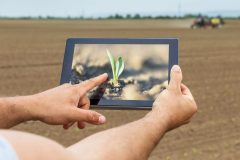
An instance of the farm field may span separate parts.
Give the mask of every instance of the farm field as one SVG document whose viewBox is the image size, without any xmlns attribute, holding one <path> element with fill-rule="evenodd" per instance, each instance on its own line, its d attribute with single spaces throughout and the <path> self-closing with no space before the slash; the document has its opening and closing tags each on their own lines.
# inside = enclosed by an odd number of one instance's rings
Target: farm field
<svg viewBox="0 0 240 160">
<path fill-rule="evenodd" d="M 221 29 L 199 29 L 193 30 L 189 29 L 192 20 L 123 20 L 119 21 L 115 20 L 86 20 L 82 21 L 40 20 L 0 20 L 0 96 L 12 96 L 33 94 L 59 85 L 63 57 L 65 45 L 65 40 L 70 37 L 113 37 L 150 38 L 177 37 L 180 41 L 180 65 L 182 68 L 184 76 L 184 82 L 191 90 L 199 107 L 199 111 L 190 124 L 168 133 L 160 143 L 151 155 L 150 160 L 216 160 L 235 160 L 240 158 L 240 65 L 240 21 L 226 21 L 226 26 Z M 86 129 L 80 130 L 74 127 L 68 130 L 63 130 L 61 126 L 51 126 L 38 122 L 33 121 L 24 123 L 12 129 L 30 132 L 51 138 L 66 146 L 68 146 L 96 132 L 121 125 L 143 117 L 148 111 L 119 111 L 99 110 L 107 117 L 108 123 L 102 126 L 96 126 L 88 125 Z"/>
</svg>

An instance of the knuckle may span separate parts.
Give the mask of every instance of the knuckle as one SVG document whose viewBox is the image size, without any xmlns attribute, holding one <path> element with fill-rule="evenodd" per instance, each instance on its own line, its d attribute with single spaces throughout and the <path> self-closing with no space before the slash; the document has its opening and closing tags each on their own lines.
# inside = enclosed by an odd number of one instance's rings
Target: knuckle
<svg viewBox="0 0 240 160">
<path fill-rule="evenodd" d="M 158 106 L 158 102 L 156 101 L 154 101 L 153 106 L 153 108 L 156 108 Z"/>
<path fill-rule="evenodd" d="M 93 78 L 92 78 L 88 80 L 91 84 L 97 84 L 97 81 Z"/>
<path fill-rule="evenodd" d="M 72 85 L 71 89 L 71 93 L 74 95 L 78 94 L 78 90 L 79 91 L 77 86 L 76 85 Z"/>
<path fill-rule="evenodd" d="M 69 105 L 74 106 L 75 106 L 77 99 L 75 97 L 71 96 L 68 101 Z"/>
<path fill-rule="evenodd" d="M 76 85 L 68 84 L 64 84 L 63 87 L 65 88 L 65 92 L 66 91 L 70 94 L 75 94 L 75 93 L 77 90 L 75 86 Z"/>
<path fill-rule="evenodd" d="M 66 118 L 65 118 L 61 121 L 64 121 L 61 123 L 66 124 L 68 124 L 72 121 L 70 119 Z"/>
<path fill-rule="evenodd" d="M 78 84 L 80 88 L 85 84 L 85 81 L 80 81 L 82 82 L 78 82 L 80 83 Z"/>
<path fill-rule="evenodd" d="M 198 108 L 196 102 L 194 100 L 188 99 L 188 101 L 186 101 L 187 106 L 189 106 L 189 109 L 193 114 L 197 112 Z"/>
<path fill-rule="evenodd" d="M 80 86 L 83 86 L 89 81 L 87 80 L 83 81 L 80 83 Z"/>
<path fill-rule="evenodd" d="M 194 113 L 196 113 L 198 109 L 197 105 L 194 105 L 193 108 Z"/>
<path fill-rule="evenodd" d="M 87 101 L 86 104 L 89 108 L 90 106 L 90 101 L 87 97 Z"/>
<path fill-rule="evenodd" d="M 67 88 L 68 88 L 72 86 L 71 84 L 67 83 L 63 84 L 63 86 Z"/>
<path fill-rule="evenodd" d="M 191 106 L 193 113 L 196 113 L 198 109 L 197 105 L 195 101 L 191 101 Z"/>
<path fill-rule="evenodd" d="M 90 111 L 88 115 L 88 120 L 91 122 L 97 122 L 98 121 L 98 117 L 97 114 L 92 111 Z"/>
</svg>

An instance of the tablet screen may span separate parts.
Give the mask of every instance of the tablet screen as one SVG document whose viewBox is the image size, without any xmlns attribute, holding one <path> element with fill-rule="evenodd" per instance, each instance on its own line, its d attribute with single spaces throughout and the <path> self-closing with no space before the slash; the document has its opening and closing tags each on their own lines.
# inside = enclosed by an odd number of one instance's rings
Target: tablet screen
<svg viewBox="0 0 240 160">
<path fill-rule="evenodd" d="M 109 79 L 107 82 L 89 92 L 88 96 L 93 99 L 122 100 L 152 100 L 168 85 L 168 80 L 169 44 L 75 44 L 74 49 L 70 82 L 73 84 L 81 83 L 81 82 L 97 76 L 103 73 L 108 73 Z"/>
</svg>

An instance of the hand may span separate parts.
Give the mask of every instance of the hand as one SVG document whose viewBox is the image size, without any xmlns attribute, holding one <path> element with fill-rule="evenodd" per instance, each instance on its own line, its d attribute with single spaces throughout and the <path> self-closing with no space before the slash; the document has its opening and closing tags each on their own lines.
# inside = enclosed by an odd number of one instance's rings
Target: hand
<svg viewBox="0 0 240 160">
<path fill-rule="evenodd" d="M 91 123 L 96 125 L 105 123 L 106 119 L 104 116 L 94 111 L 88 110 L 90 106 L 90 102 L 86 94 L 90 90 L 107 80 L 107 74 L 103 74 L 99 76 L 91 79 L 90 79 L 79 84 L 72 85 L 70 84 L 65 84 L 55 88 L 46 91 L 32 96 L 35 106 L 31 107 L 30 111 L 31 111 L 34 118 L 35 119 L 39 120 L 48 124 L 58 125 L 62 125 L 66 129 L 68 128 L 76 122 L 78 123 L 78 127 L 82 129 L 85 127 L 85 122 Z"/>
<path fill-rule="evenodd" d="M 171 79 L 169 85 L 166 90 L 160 93 L 160 94 L 157 98 L 153 104 L 153 108 L 151 113 L 150 114 L 154 115 L 155 119 L 158 119 L 162 121 L 166 124 L 166 129 L 167 131 L 178 127 L 189 122 L 191 118 L 197 110 L 197 106 L 191 93 L 189 89 L 183 84 L 181 84 L 182 78 L 182 74 L 181 70 L 179 66 L 175 65 L 171 70 Z"/>
</svg>

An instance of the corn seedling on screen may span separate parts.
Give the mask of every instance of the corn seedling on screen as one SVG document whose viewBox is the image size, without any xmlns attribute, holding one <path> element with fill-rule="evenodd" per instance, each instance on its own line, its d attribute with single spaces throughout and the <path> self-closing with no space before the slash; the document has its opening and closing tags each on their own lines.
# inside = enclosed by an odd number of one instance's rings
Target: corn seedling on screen
<svg viewBox="0 0 240 160">
<path fill-rule="evenodd" d="M 108 81 L 100 86 L 100 88 L 104 89 L 104 93 L 99 97 L 97 88 L 89 92 L 88 96 L 91 98 L 96 97 L 100 98 L 104 99 L 117 100 L 154 100 L 161 90 L 165 89 L 168 83 L 168 65 L 169 45 L 163 44 L 153 44 L 151 45 L 147 44 L 143 45 L 135 44 L 76 44 L 74 50 L 71 75 L 70 82 L 73 84 L 81 83 L 81 82 L 104 73 L 108 73 L 109 77 Z"/>
<path fill-rule="evenodd" d="M 167 87 L 170 77 L 169 73 L 171 68 L 174 64 L 178 64 L 178 39 L 174 38 L 140 38 L 136 39 L 132 38 L 71 38 L 67 40 L 63 64 L 61 79 L 61 84 L 65 83 L 78 84 L 84 81 L 104 73 L 108 73 L 108 80 L 99 86 L 94 88 L 89 92 L 87 94 L 91 103 L 91 107 L 97 108 L 114 109 L 151 109 L 154 101 L 158 94 Z"/>
</svg>

